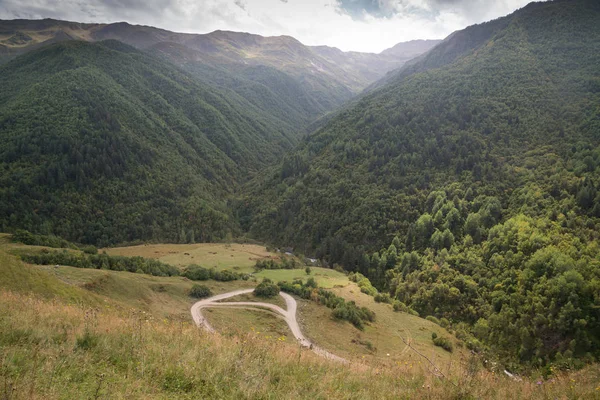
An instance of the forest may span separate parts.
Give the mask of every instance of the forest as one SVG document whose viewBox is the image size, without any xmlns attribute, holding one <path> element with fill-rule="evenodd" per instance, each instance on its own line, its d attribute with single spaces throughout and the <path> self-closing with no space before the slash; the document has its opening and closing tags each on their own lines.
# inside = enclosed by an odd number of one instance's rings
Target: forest
<svg viewBox="0 0 600 400">
<path fill-rule="evenodd" d="M 238 185 L 259 169 L 276 161 L 298 141 L 294 133 L 278 126 L 277 120 L 253 106 L 240 96 L 205 85 L 174 65 L 116 41 L 105 41 L 100 43 L 66 42 L 43 48 L 24 55 L 0 67 L 0 199 L 0 230 L 7 231 L 22 229 L 43 234 L 53 234 L 71 241 L 102 246 L 139 240 L 178 242 L 210 241 L 232 236 L 237 230 L 226 201 Z"/>
<path fill-rule="evenodd" d="M 508 363 L 541 366 L 553 363 L 568 368 L 575 363 L 600 358 L 600 122 L 600 24 L 600 6 L 593 1 L 533 3 L 507 17 L 461 30 L 363 96 L 309 136 L 276 167 L 262 174 L 262 185 L 248 189 L 249 194 L 238 202 L 236 210 L 243 229 L 276 245 L 295 245 L 295 250 L 364 274 L 377 290 L 424 317 L 442 318 L 481 341 Z"/>
</svg>

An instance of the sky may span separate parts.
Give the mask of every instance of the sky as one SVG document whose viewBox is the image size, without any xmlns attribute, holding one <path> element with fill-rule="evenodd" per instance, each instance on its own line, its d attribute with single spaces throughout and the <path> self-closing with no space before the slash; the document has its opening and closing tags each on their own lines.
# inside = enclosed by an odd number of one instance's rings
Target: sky
<svg viewBox="0 0 600 400">
<path fill-rule="evenodd" d="M 205 33 L 220 29 L 247 32 L 268 36 L 290 35 L 307 45 L 327 45 L 337 47 L 345 51 L 379 52 L 400 42 L 417 39 L 442 39 L 454 31 L 476 23 L 480 23 L 506 15 L 526 5 L 530 0 L 94 0 L 0 0 L 0 19 L 22 18 L 27 19 L 51 18 L 82 22 L 125 22 L 153 26 L 177 32 Z"/>
</svg>

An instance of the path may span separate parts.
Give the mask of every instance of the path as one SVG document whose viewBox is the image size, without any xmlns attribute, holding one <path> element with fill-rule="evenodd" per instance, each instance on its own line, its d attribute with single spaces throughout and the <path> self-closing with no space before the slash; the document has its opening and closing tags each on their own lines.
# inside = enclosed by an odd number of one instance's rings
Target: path
<svg viewBox="0 0 600 400">
<path fill-rule="evenodd" d="M 278 294 L 285 299 L 287 311 L 278 306 L 273 304 L 261 302 L 218 302 L 221 300 L 239 295 L 253 292 L 254 289 L 243 289 L 217 295 L 197 302 L 191 308 L 191 313 L 195 323 L 200 327 L 204 327 L 208 332 L 215 333 L 214 329 L 202 314 L 202 309 L 212 307 L 253 307 L 266 308 L 282 316 L 296 339 L 302 347 L 309 348 L 317 354 L 329 359 L 344 363 L 348 361 L 325 350 L 318 347 L 305 337 L 302 333 L 296 319 L 297 303 L 295 299 L 287 293 L 281 292 Z"/>
</svg>

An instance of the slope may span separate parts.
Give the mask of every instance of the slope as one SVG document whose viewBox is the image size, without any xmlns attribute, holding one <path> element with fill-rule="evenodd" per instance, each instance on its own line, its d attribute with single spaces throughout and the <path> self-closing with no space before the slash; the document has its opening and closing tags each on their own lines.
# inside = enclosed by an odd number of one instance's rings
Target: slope
<svg viewBox="0 0 600 400">
<path fill-rule="evenodd" d="M 424 56 L 387 78 L 380 88 L 368 94 L 304 140 L 298 151 L 285 158 L 280 168 L 265 179 L 239 207 L 240 220 L 255 236 L 317 255 L 368 275 L 374 284 L 422 313 L 473 325 L 482 318 L 478 336 L 508 358 L 542 364 L 560 359 L 564 352 L 584 358 L 587 352 L 598 357 L 598 319 L 594 316 L 599 300 L 593 293 L 597 286 L 600 166 L 599 123 L 600 8 L 596 2 L 583 0 L 533 3 L 507 17 L 455 33 Z M 553 286 L 572 279 L 575 297 L 569 298 Z M 529 316 L 535 308 L 547 318 L 534 323 Z M 562 307 L 577 309 L 567 317 Z M 586 327 L 579 326 L 574 320 L 586 320 Z M 545 262 L 548 269 L 536 269 Z"/>
<path fill-rule="evenodd" d="M 400 66 L 409 59 L 426 51 L 438 41 L 417 41 L 400 44 L 380 54 L 347 52 L 325 46 L 309 47 L 289 36 L 267 37 L 240 32 L 218 31 L 206 34 L 182 34 L 147 26 L 132 25 L 125 23 L 103 24 L 89 24 L 46 19 L 42 20 L 16 20 L 0 21 L 0 60 L 6 60 L 40 46 L 54 42 L 74 39 L 92 41 L 115 39 L 151 53 L 160 52 L 173 62 L 201 74 L 197 76 L 207 79 L 217 72 L 216 80 L 223 82 L 221 74 L 227 75 L 227 82 L 242 80 L 246 90 L 237 92 L 258 107 L 267 103 L 278 112 L 277 103 L 283 103 L 292 107 L 293 114 L 300 113 L 302 118 L 312 120 L 338 107 L 365 87 L 381 77 L 387 72 Z M 299 103 L 291 102 L 288 96 L 290 90 L 294 91 Z M 249 88 L 258 90 L 262 95 L 252 97 Z M 237 86 L 228 84 L 234 91 Z M 283 91 L 284 97 L 278 97 Z M 303 123 L 300 130 L 308 123 Z"/>
<path fill-rule="evenodd" d="M 0 68 L 0 143 L 1 180 L 0 199 L 0 223 L 4 229 L 23 228 L 42 233 L 54 233 L 75 241 L 102 244 L 135 240 L 163 239 L 168 241 L 209 240 L 227 236 L 236 226 L 228 217 L 224 196 L 256 169 L 274 161 L 295 143 L 294 136 L 235 93 L 224 93 L 197 82 L 194 78 L 173 66 L 116 41 L 96 43 L 70 42 L 50 46 L 22 56 Z"/>
</svg>

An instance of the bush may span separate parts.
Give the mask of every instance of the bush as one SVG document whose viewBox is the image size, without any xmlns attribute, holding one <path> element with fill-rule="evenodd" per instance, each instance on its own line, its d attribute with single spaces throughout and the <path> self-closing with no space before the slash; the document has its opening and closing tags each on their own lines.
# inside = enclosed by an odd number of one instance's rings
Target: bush
<svg viewBox="0 0 600 400">
<path fill-rule="evenodd" d="M 83 253 L 76 253 L 65 251 L 48 251 L 48 250 L 33 254 L 28 253 L 19 255 L 24 262 L 41 265 L 64 265 L 79 268 L 87 268 L 104 269 L 117 271 L 138 272 L 156 276 L 178 276 L 181 272 L 175 267 L 153 259 L 147 259 L 137 256 L 132 257 L 116 256 L 110 256 L 104 253 L 94 255 Z"/>
<path fill-rule="evenodd" d="M 203 298 L 210 297 L 212 294 L 211 289 L 206 286 L 202 285 L 194 284 L 190 290 L 189 293 L 190 296 L 196 298 Z"/>
<path fill-rule="evenodd" d="M 392 302 L 392 300 L 389 294 L 387 293 L 377 293 L 376 295 L 375 293 L 374 300 L 377 302 L 382 303 L 386 303 L 391 304 Z"/>
<path fill-rule="evenodd" d="M 393 310 L 396 312 L 407 312 L 409 311 L 408 308 L 405 303 L 401 302 L 402 301 L 395 300 L 393 303 Z"/>
<path fill-rule="evenodd" d="M 279 294 L 280 289 L 279 286 L 273 283 L 270 279 L 265 279 L 255 288 L 254 293 L 257 297 L 269 298 L 273 297 Z"/>
<path fill-rule="evenodd" d="M 437 337 L 433 338 L 433 333 L 432 335 L 432 339 L 435 346 L 441 347 L 445 350 L 451 353 L 453 352 L 453 345 L 451 341 L 447 338 L 443 337 Z"/>
<path fill-rule="evenodd" d="M 290 284 L 285 281 L 277 282 L 283 292 L 294 294 L 305 299 L 311 299 L 333 310 L 332 315 L 334 318 L 349 321 L 360 330 L 364 329 L 363 322 L 374 322 L 376 317 L 375 313 L 365 307 L 358 307 L 353 301 L 347 302 L 342 298 L 329 291 L 322 288 L 318 288 L 315 280 L 311 277 L 304 284 L 302 280 L 296 280 Z"/>
<path fill-rule="evenodd" d="M 84 253 L 92 255 L 98 254 L 98 251 L 96 247 L 91 245 L 87 246 L 86 246 L 81 249 Z"/>
<path fill-rule="evenodd" d="M 208 269 L 201 267 L 197 265 L 189 265 L 185 270 L 182 275 L 187 278 L 191 280 L 198 281 L 204 281 L 210 279 L 211 275 L 210 271 Z"/>
<path fill-rule="evenodd" d="M 33 245 L 50 247 L 55 248 L 64 248 L 79 249 L 76 245 L 56 236 L 48 235 L 43 235 L 33 234 L 28 231 L 19 229 L 12 235 L 12 242 L 19 242 L 28 245 Z"/>
</svg>

